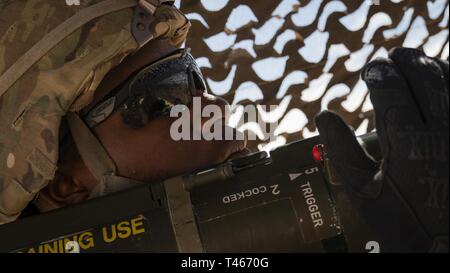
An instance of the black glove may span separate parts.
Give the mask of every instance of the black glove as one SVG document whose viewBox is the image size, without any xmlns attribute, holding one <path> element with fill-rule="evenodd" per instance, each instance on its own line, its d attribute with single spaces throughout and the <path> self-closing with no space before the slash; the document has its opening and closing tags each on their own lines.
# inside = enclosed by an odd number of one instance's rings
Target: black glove
<svg viewBox="0 0 450 273">
<path fill-rule="evenodd" d="M 337 114 L 327 111 L 321 113 L 314 119 L 331 163 L 337 174 L 344 184 L 352 204 L 379 240 L 381 252 L 448 252 L 449 216 L 449 131 L 449 62 L 428 57 L 422 52 L 414 49 L 398 48 L 391 51 L 388 59 L 377 59 L 366 66 L 361 76 L 368 86 L 374 107 L 376 128 L 383 158 L 381 162 L 375 162 L 359 144 L 353 132 Z"/>
</svg>

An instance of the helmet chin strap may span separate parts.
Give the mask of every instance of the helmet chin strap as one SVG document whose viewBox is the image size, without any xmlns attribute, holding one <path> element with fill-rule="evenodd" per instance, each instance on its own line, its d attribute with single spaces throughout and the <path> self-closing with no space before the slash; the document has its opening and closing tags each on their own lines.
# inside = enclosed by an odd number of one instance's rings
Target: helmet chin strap
<svg viewBox="0 0 450 273">
<path fill-rule="evenodd" d="M 68 113 L 67 119 L 75 144 L 84 163 L 89 170 L 98 182 L 98 184 L 90 194 L 89 199 L 105 195 L 139 185 L 144 183 L 144 182 L 125 177 L 117 176 L 117 168 L 114 162 L 98 139 L 79 116 L 75 113 Z"/>
</svg>

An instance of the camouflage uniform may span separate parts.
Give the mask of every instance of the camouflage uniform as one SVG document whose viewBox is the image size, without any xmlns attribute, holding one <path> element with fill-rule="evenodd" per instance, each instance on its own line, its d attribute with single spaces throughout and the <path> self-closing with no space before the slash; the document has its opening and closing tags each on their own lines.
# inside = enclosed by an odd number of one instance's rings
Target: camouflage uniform
<svg viewBox="0 0 450 273">
<path fill-rule="evenodd" d="M 89 104 L 97 87 L 105 75 L 122 61 L 125 57 L 139 49 L 139 45 L 131 31 L 134 8 L 127 8 L 106 15 L 91 21 L 65 38 L 36 63 L 8 89 L 6 93 L 0 97 L 0 224 L 15 220 L 24 208 L 48 182 L 53 179 L 57 167 L 58 155 L 59 128 L 62 117 L 69 111 L 77 111 Z M 66 1 L 30 0 L 18 0 L 14 1 L 0 0 L 0 76 L 26 52 L 49 32 L 63 22 L 81 10 L 104 0 L 82 0 L 80 6 L 67 6 Z M 174 8 L 162 4 L 154 14 L 156 18 L 151 25 L 150 29 L 154 37 L 169 37 L 175 46 L 179 46 L 185 39 L 189 26 L 187 19 Z"/>
</svg>

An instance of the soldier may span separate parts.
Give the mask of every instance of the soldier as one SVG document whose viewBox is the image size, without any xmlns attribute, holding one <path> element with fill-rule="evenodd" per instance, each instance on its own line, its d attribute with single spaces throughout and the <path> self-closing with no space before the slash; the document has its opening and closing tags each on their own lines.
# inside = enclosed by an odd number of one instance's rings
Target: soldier
<svg viewBox="0 0 450 273">
<path fill-rule="evenodd" d="M 40 211 L 45 211 L 128 187 L 142 181 L 153 181 L 222 161 L 235 152 L 243 150 L 243 141 L 194 142 L 173 142 L 168 134 L 169 117 L 154 118 L 154 113 L 162 114 L 166 104 L 182 102 L 188 105 L 193 96 L 201 97 L 204 105 L 215 104 L 225 107 L 227 103 L 206 94 L 201 74 L 187 51 L 177 50 L 185 40 L 190 24 L 183 14 L 171 5 L 173 1 L 155 0 L 82 0 L 80 6 L 69 6 L 63 1 L 24 0 L 0 2 L 0 215 L 0 223 L 13 222 L 30 202 L 36 204 Z M 164 92 L 163 99 L 141 93 L 150 90 L 167 90 L 171 87 L 175 92 Z M 136 103 L 143 103 L 147 113 L 135 109 Z M 131 82 L 136 79 L 147 84 L 130 86 Z M 173 69 L 179 70 L 175 78 L 170 78 Z M 101 123 L 98 118 L 107 115 L 107 122 Z M 138 73 L 145 68 L 156 73 Z M 105 115 L 105 104 L 112 110 Z M 161 84 L 151 87 L 156 82 Z"/>
<path fill-rule="evenodd" d="M 149 182 L 158 181 L 222 162 L 233 155 L 245 153 L 245 142 L 241 140 L 216 140 L 208 141 L 203 139 L 198 141 L 183 140 L 175 141 L 171 135 L 171 126 L 176 119 L 168 115 L 173 102 L 178 100 L 190 108 L 193 96 L 200 98 L 202 108 L 215 104 L 224 110 L 220 113 L 226 113 L 225 109 L 229 104 L 224 100 L 208 94 L 200 78 L 199 85 L 189 91 L 189 74 L 179 68 L 178 63 L 173 63 L 169 60 L 156 67 L 150 66 L 155 72 L 155 76 L 146 68 L 136 76 L 132 77 L 133 81 L 144 80 L 145 88 L 140 90 L 138 84 L 134 84 L 128 89 L 122 89 L 130 92 L 122 105 L 118 102 L 121 90 L 105 91 L 109 94 L 114 93 L 115 105 L 116 109 L 109 113 L 107 109 L 111 99 L 99 103 L 85 114 L 86 121 L 116 166 L 116 174 L 130 179 L 123 180 L 124 186 L 117 179 L 104 183 L 97 174 L 98 166 L 87 167 L 91 159 L 80 156 L 78 150 L 84 151 L 81 143 L 76 143 L 70 136 L 62 151 L 55 179 L 41 191 L 35 203 L 41 212 L 46 211 L 70 204 L 78 203 L 96 196 L 102 196 L 137 184 L 141 181 Z M 105 77 L 97 92 L 102 92 L 110 83 L 110 79 L 118 80 L 124 71 L 134 66 L 139 68 L 144 59 L 152 55 L 144 50 L 154 51 L 156 45 L 166 48 L 171 52 L 175 50 L 166 40 L 159 40 L 150 44 L 138 54 L 129 57 Z M 195 67 L 194 60 L 189 55 L 175 61 L 187 61 Z M 160 90 L 164 99 L 156 98 Z M 160 75 L 168 73 L 168 78 L 162 79 Z M 89 157 L 92 153 L 87 150 L 85 156 Z M 152 81 L 157 81 L 158 85 L 151 85 Z M 202 119 L 202 125 L 209 119 Z"/>
<path fill-rule="evenodd" d="M 0 223 L 14 221 L 29 202 L 33 202 L 40 211 L 46 211 L 106 194 L 140 183 L 159 180 L 223 161 L 234 154 L 244 151 L 244 141 L 174 141 L 170 135 L 170 125 L 174 120 L 166 115 L 169 108 L 178 102 L 189 106 L 194 97 L 201 97 L 203 105 L 214 104 L 226 109 L 227 105 L 223 100 L 208 95 L 200 72 L 192 56 L 185 50 L 177 50 L 186 35 L 188 24 L 186 18 L 170 6 L 159 6 L 152 20 L 147 22 L 148 13 L 142 13 L 151 1 L 140 1 L 138 8 L 130 9 L 137 1 L 128 1 L 135 3 L 89 24 L 60 42 L 30 66 L 19 79 L 11 75 L 12 60 L 17 61 L 13 54 L 2 53 L 0 87 L 3 92 L 0 103 L 0 217 Z M 361 147 L 348 127 L 336 114 L 329 112 L 319 113 L 316 123 L 331 162 L 344 182 L 351 200 L 362 216 L 378 235 L 386 251 L 448 251 L 448 62 L 427 57 L 421 52 L 411 49 L 396 49 L 391 52 L 389 59 L 373 61 L 363 71 L 363 78 L 369 86 L 376 114 L 376 123 L 383 155 L 381 164 L 372 160 Z M 50 19 L 56 8 L 50 4 L 37 0 L 7 4 L 3 18 L 20 10 L 24 14 L 40 11 L 33 20 L 11 24 L 1 31 L 0 52 L 12 51 L 11 41 L 22 41 L 25 49 L 17 48 L 16 55 L 30 50 L 27 45 L 35 43 L 32 31 L 43 24 L 36 19 Z M 97 3 L 113 3 L 126 1 L 103 0 L 90 2 L 93 8 Z M 49 23 L 36 32 L 45 31 L 53 25 Z M 150 36 L 140 32 L 150 28 Z M 68 121 L 60 126 L 63 116 Z"/>
</svg>

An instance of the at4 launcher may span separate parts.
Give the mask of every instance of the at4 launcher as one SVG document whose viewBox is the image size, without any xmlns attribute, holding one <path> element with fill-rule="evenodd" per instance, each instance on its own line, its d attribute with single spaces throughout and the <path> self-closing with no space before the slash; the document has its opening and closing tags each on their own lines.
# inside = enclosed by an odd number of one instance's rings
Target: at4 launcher
<svg viewBox="0 0 450 273">
<path fill-rule="evenodd" d="M 226 162 L 217 166 L 155 183 L 138 187 L 47 213 L 21 219 L 13 223 L 0 226 L 0 252 L 26 252 L 49 253 L 74 252 L 363 252 L 369 241 L 375 240 L 348 200 L 338 175 L 334 173 L 326 156 L 326 148 L 321 145 L 318 136 L 277 148 L 269 153 L 260 152 Z M 372 133 L 359 137 L 367 151 L 375 158 L 379 158 L 379 149 L 376 134 Z"/>
</svg>

